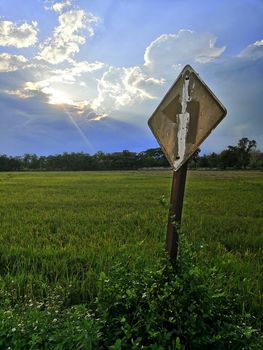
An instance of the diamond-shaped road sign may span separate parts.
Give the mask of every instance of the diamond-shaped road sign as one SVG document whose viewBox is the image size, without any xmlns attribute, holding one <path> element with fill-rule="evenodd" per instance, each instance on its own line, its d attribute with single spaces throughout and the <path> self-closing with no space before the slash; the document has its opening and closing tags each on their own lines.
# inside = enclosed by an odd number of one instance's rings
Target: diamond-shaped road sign
<svg viewBox="0 0 263 350">
<path fill-rule="evenodd" d="M 217 98 L 200 78 L 199 76 L 190 65 L 186 65 L 171 88 L 167 93 L 157 108 L 148 121 L 149 126 L 174 170 L 177 171 L 191 156 L 210 133 L 226 115 L 226 109 Z"/>
</svg>

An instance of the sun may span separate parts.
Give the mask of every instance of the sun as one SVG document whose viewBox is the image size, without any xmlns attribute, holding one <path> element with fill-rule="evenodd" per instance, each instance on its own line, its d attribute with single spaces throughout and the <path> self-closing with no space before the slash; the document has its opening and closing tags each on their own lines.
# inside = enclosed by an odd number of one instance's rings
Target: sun
<svg viewBox="0 0 263 350">
<path fill-rule="evenodd" d="M 60 90 L 49 87 L 45 89 L 44 93 L 48 94 L 49 99 L 48 102 L 49 104 L 53 104 L 60 105 L 67 104 L 69 105 L 73 103 L 71 98 L 64 92 Z"/>
</svg>

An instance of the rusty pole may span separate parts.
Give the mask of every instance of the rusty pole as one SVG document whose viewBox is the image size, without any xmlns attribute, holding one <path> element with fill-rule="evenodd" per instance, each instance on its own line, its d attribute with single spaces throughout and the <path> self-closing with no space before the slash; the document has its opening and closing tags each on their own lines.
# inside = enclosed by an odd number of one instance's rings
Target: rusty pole
<svg viewBox="0 0 263 350">
<path fill-rule="evenodd" d="M 178 248 L 179 239 L 178 232 L 179 227 L 180 227 L 182 211 L 185 185 L 187 170 L 187 162 L 181 166 L 179 170 L 173 173 L 173 177 L 171 193 L 170 206 L 168 221 L 167 229 L 166 244 L 166 248 L 171 259 L 174 264 L 176 263 Z"/>
</svg>

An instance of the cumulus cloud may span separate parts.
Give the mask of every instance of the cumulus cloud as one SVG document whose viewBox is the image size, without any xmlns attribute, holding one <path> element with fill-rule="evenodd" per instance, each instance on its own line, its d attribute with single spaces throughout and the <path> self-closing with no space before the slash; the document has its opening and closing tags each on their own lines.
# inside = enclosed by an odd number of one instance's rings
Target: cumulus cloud
<svg viewBox="0 0 263 350">
<path fill-rule="evenodd" d="M 60 83 L 66 85 L 80 84 L 81 79 L 85 79 L 85 74 L 88 73 L 88 78 L 89 82 L 92 77 L 96 78 L 96 73 L 106 67 L 104 63 L 96 61 L 91 63 L 87 61 L 81 61 L 77 62 L 73 60 L 71 60 L 69 65 L 66 68 L 62 69 L 59 68 L 55 69 L 51 66 L 43 65 L 38 65 L 38 64 L 30 66 L 32 76 L 38 87 L 49 86 L 56 83 Z M 77 89 L 77 86 L 74 87 Z"/>
<path fill-rule="evenodd" d="M 146 48 L 144 56 L 145 66 L 158 74 L 168 68 L 180 69 L 182 65 L 193 62 L 203 64 L 210 62 L 219 57 L 224 51 L 226 47 L 216 47 L 216 36 L 206 33 L 200 33 L 190 30 L 181 29 L 176 34 L 164 34 L 160 36 L 155 40 Z"/>
<path fill-rule="evenodd" d="M 13 90 L 15 89 L 10 90 L 6 89 L 5 90 L 1 90 L 1 92 L 5 92 L 3 93 L 13 96 L 15 96 L 21 99 L 26 99 L 33 96 L 32 94 L 26 93 L 28 92 L 21 89 L 19 89 Z"/>
<path fill-rule="evenodd" d="M 94 36 L 94 26 L 99 22 L 99 18 L 90 13 L 86 13 L 86 12 L 80 9 L 76 9 L 65 12 L 59 16 L 59 25 L 54 29 L 53 36 L 45 41 L 40 47 L 39 53 L 36 57 L 37 59 L 46 61 L 52 64 L 57 64 L 70 59 L 75 53 L 79 52 L 79 46 L 85 44 L 85 36 L 79 34 L 79 30 L 85 30 L 89 36 Z"/>
<path fill-rule="evenodd" d="M 89 64 L 86 60 L 82 62 L 75 62 L 68 68 L 64 70 L 58 69 L 53 69 L 50 66 L 33 64 L 27 65 L 23 73 L 24 78 L 28 77 L 28 73 L 30 72 L 32 80 L 30 81 L 24 81 L 20 87 L 14 86 L 15 87 L 10 86 L 1 90 L 1 79 L 0 82 L 0 90 L 5 93 L 11 96 L 15 96 L 20 99 L 32 99 L 37 98 L 45 104 L 59 106 L 59 109 L 63 109 L 66 114 L 70 114 L 72 118 L 80 117 L 90 121 L 100 120 L 107 115 L 104 113 L 99 113 L 91 107 L 93 99 L 89 91 L 91 84 L 93 84 L 92 93 L 95 97 L 97 82 L 94 76 L 96 70 L 99 71 L 103 65 L 98 62 Z M 86 84 L 84 90 L 81 84 L 83 78 L 83 74 L 87 74 L 91 75 L 91 79 L 88 79 L 88 87 Z M 43 80 L 39 80 L 39 76 L 43 76 Z M 12 80 L 16 80 L 15 75 Z"/>
<path fill-rule="evenodd" d="M 94 62 L 90 63 L 85 61 L 76 62 L 72 60 L 67 68 L 63 69 L 55 69 L 51 66 L 43 64 L 28 64 L 25 68 L 23 73 L 24 79 L 29 78 L 29 76 L 31 80 L 20 82 L 21 85 L 3 89 L 5 92 L 11 95 L 14 95 L 20 98 L 29 98 L 40 93 L 46 96 L 45 101 L 50 104 L 63 104 L 69 106 L 71 106 L 78 115 L 86 115 L 87 108 L 91 106 L 93 99 L 96 98 L 97 92 L 97 76 L 101 76 L 105 70 L 105 65 L 100 62 Z M 87 82 L 87 84 L 83 82 L 84 78 Z"/>
<path fill-rule="evenodd" d="M 165 91 L 170 83 L 169 79 L 176 76 L 181 66 L 192 61 L 202 64 L 207 63 L 220 56 L 224 49 L 215 47 L 215 36 L 197 33 L 189 30 L 181 30 L 177 33 L 161 35 L 146 48 L 144 56 L 144 64 L 130 67 L 119 67 L 109 66 L 101 62 L 75 61 L 71 56 L 78 51 L 80 46 L 85 40 L 78 32 L 83 28 L 87 29 L 87 14 L 81 10 L 72 10 L 59 15 L 59 24 L 54 30 L 53 37 L 44 42 L 37 58 L 43 60 L 30 69 L 32 80 L 27 82 L 19 89 L 13 89 L 9 92 L 25 98 L 35 93 L 41 92 L 47 96 L 47 100 L 50 104 L 63 103 L 70 105 L 78 111 L 85 111 L 89 108 L 103 115 L 114 110 L 126 110 L 132 106 L 140 108 L 140 104 L 155 100 Z M 66 60 L 63 69 L 59 67 L 55 69 L 42 63 L 46 61 L 55 65 Z M 94 34 L 91 26 L 90 35 Z M 98 20 L 94 19 L 94 23 Z"/>
<path fill-rule="evenodd" d="M 45 9 L 50 10 L 61 13 L 66 7 L 70 7 L 72 3 L 72 1 L 70 0 L 63 0 L 65 1 L 57 2 L 56 2 L 52 4 L 49 6 L 45 6 Z"/>
<path fill-rule="evenodd" d="M 148 46 L 144 53 L 144 65 L 125 68 L 110 67 L 98 82 L 98 97 L 94 102 L 94 106 L 98 108 L 120 108 L 133 105 L 139 102 L 156 98 L 160 93 L 160 88 L 166 84 L 167 80 L 176 75 L 185 63 L 195 62 L 199 64 L 209 63 L 221 55 L 224 51 L 225 47 L 215 47 L 216 39 L 213 35 L 200 33 L 188 30 L 180 30 L 178 33 L 161 35 Z"/>
<path fill-rule="evenodd" d="M 87 61 L 79 61 L 79 62 L 72 60 L 70 60 L 70 64 L 71 65 L 66 68 L 62 69 L 57 69 L 51 70 L 47 79 L 45 80 L 50 83 L 55 82 L 59 82 L 67 84 L 70 84 L 79 83 L 80 85 L 79 78 L 84 78 L 85 80 L 85 73 L 90 73 L 88 77 L 91 78 L 91 76 L 95 76 L 97 71 L 99 71 L 106 67 L 108 67 L 104 63 L 97 61 L 91 63 Z M 86 85 L 82 80 L 82 85 L 87 86 Z"/>
<path fill-rule="evenodd" d="M 10 21 L 0 21 L 0 46 L 14 46 L 18 48 L 28 47 L 34 45 L 37 41 L 37 37 L 38 25 L 36 21 L 32 21 L 31 24 L 26 22 L 19 24 L 14 23 Z"/>
<path fill-rule="evenodd" d="M 99 70 L 105 67 L 106 65 L 102 62 L 97 61 L 93 62 L 84 61 L 80 61 L 78 62 L 73 60 L 71 61 L 72 67 L 72 68 L 67 69 L 66 72 L 70 72 L 73 76 L 78 76 L 85 72 L 91 72 Z"/>
<path fill-rule="evenodd" d="M 105 72 L 100 80 L 98 80 L 98 96 L 93 103 L 94 108 L 110 110 L 130 106 L 145 99 L 152 99 L 156 97 L 151 94 L 151 87 L 162 85 L 165 81 L 155 79 L 144 74 L 142 69 L 138 66 L 128 68 L 122 67 L 121 68 L 111 67 Z"/>
<path fill-rule="evenodd" d="M 70 150 L 70 140 L 80 138 L 89 146 L 89 139 L 93 139 L 97 151 L 100 142 L 116 143 L 119 148 L 119 137 L 123 138 L 125 147 L 129 147 L 128 140 L 132 140 L 131 147 L 141 138 L 144 147 L 147 126 L 147 120 L 173 82 L 184 65 L 189 63 L 196 69 L 226 106 L 228 110 L 228 116 L 216 130 L 213 138 L 208 139 L 209 149 L 218 151 L 230 144 L 234 144 L 233 137 L 240 138 L 244 136 L 258 140 L 263 140 L 262 115 L 261 109 L 262 84 L 259 78 L 263 70 L 263 40 L 256 41 L 243 50 L 238 57 L 227 57 L 223 60 L 218 60 L 224 52 L 225 46 L 216 44 L 216 38 L 213 34 L 196 32 L 191 30 L 182 29 L 175 33 L 162 34 L 150 43 L 146 48 L 140 64 L 123 67 L 110 65 L 102 62 L 77 61 L 75 57 L 89 37 L 93 36 L 99 18 L 75 6 L 73 0 L 44 0 L 47 9 L 53 12 L 58 21 L 52 32 L 37 48 L 36 56 L 29 60 L 15 51 L 16 55 L 8 53 L 0 53 L 0 85 L 1 129 L 5 130 L 1 139 L 1 147 L 6 136 L 7 151 L 14 139 L 20 139 L 22 143 L 35 137 L 34 144 L 52 144 L 52 140 L 58 140 L 53 149 L 59 152 L 61 145 L 67 144 Z M 0 20 L 0 46 L 13 46 L 17 49 L 37 44 L 38 22 L 15 22 Z M 124 128 L 116 128 L 116 124 L 123 124 Z M 28 144 L 28 151 L 32 151 L 32 143 Z M 101 123 L 89 123 L 100 119 Z M 108 136 L 101 131 L 103 126 Z M 149 135 L 150 143 L 154 139 Z M 24 148 L 19 147 L 17 152 Z"/>
<path fill-rule="evenodd" d="M 81 117 L 82 120 L 87 121 L 98 121 L 108 116 L 106 115 L 108 114 L 99 113 L 93 109 L 89 101 L 83 100 L 85 101 L 74 101 L 70 104 L 64 104 L 64 109 L 66 113 L 71 115 L 72 118 L 77 116 Z"/>
<path fill-rule="evenodd" d="M 263 39 L 261 40 L 259 40 L 252 44 L 251 44 L 242 51 L 241 52 L 239 55 L 239 57 L 249 59 L 247 58 L 256 59 L 263 58 Z"/>
<path fill-rule="evenodd" d="M 20 55 L 12 55 L 7 53 L 4 53 L 0 54 L 0 72 L 9 72 L 18 70 L 19 68 L 23 68 L 28 61 L 24 56 Z"/>
<path fill-rule="evenodd" d="M 64 91 L 54 87 L 46 81 L 38 82 L 31 82 L 29 81 L 24 84 L 22 88 L 18 89 L 0 90 L 8 95 L 17 97 L 21 100 L 32 100 L 38 99 L 38 101 L 50 106 L 54 105 L 56 109 L 59 105 L 59 109 L 64 111 L 64 113 L 72 118 L 80 117 L 85 120 L 94 121 L 102 120 L 107 115 L 102 113 L 97 113 L 92 107 L 90 101 L 83 99 L 75 99 Z"/>
<path fill-rule="evenodd" d="M 124 67 L 111 66 L 102 62 L 76 61 L 73 57 L 85 40 L 84 31 L 90 35 L 94 34 L 93 29 L 98 20 L 95 16 L 90 22 L 89 15 L 83 11 L 78 9 L 64 12 L 64 7 L 59 13 L 59 24 L 54 30 L 52 36 L 40 46 L 37 59 L 30 62 L 22 55 L 0 54 L 0 72 L 10 72 L 0 75 L 0 90 L 13 101 L 17 101 L 28 109 L 31 101 L 37 101 L 37 108 L 31 114 L 35 116 L 41 114 L 40 118 L 54 118 L 62 112 L 77 122 L 84 128 L 89 124 L 85 121 L 95 121 L 103 119 L 100 123 L 105 125 L 113 118 L 122 122 L 138 125 L 142 128 L 147 128 L 146 120 L 169 88 L 184 65 L 190 63 L 207 82 L 223 102 L 229 110 L 229 116 L 216 131 L 212 142 L 218 141 L 218 151 L 223 145 L 233 144 L 233 135 L 253 137 L 259 140 L 262 135 L 262 127 L 255 130 L 254 125 L 261 125 L 262 121 L 261 114 L 260 97 L 262 93 L 262 85 L 258 78 L 262 69 L 263 62 L 262 58 L 263 40 L 258 41 L 250 45 L 241 52 L 239 56 L 213 63 L 217 59 L 223 54 L 225 47 L 217 47 L 215 36 L 187 30 L 182 30 L 173 34 L 164 34 L 155 39 L 146 49 L 144 55 L 144 62 L 140 65 Z M 43 104 L 45 113 L 50 110 L 50 116 L 38 111 Z M 242 101 L 250 101 L 244 105 L 240 108 Z M 211 149 L 215 147 L 208 144 Z"/>
<path fill-rule="evenodd" d="M 42 51 L 39 56 L 52 63 L 59 63 L 67 59 L 67 67 L 54 69 L 42 64 L 32 72 L 33 80 L 27 83 L 19 90 L 14 90 L 17 95 L 23 97 L 30 96 L 35 92 L 39 91 L 47 95 L 50 104 L 62 102 L 84 111 L 88 106 L 103 115 L 114 110 L 124 110 L 131 107 L 137 106 L 146 101 L 157 99 L 170 82 L 166 80 L 174 76 L 183 64 L 192 60 L 204 63 L 208 63 L 223 52 L 224 48 L 215 48 L 215 38 L 206 34 L 202 35 L 188 30 L 182 30 L 175 34 L 162 35 L 155 40 L 146 48 L 144 57 L 145 61 L 142 65 L 127 67 L 119 67 L 109 66 L 101 62 L 76 61 L 69 57 L 73 52 L 72 47 L 65 45 L 66 42 L 73 43 L 76 50 L 84 38 L 75 33 L 85 26 L 84 22 L 85 12 L 80 10 L 64 12 L 59 18 L 59 26 L 55 28 L 53 38 L 49 39 L 50 45 L 46 41 L 42 46 Z"/>
</svg>

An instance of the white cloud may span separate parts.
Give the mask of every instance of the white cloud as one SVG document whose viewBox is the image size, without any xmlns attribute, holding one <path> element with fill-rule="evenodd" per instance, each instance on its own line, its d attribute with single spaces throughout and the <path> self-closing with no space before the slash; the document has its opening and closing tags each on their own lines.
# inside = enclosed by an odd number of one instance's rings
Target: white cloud
<svg viewBox="0 0 263 350">
<path fill-rule="evenodd" d="M 51 71 L 48 78 L 47 77 L 47 81 L 52 82 L 63 82 L 68 84 L 72 84 L 76 82 L 77 82 L 78 78 L 83 78 L 84 73 L 92 73 L 96 74 L 96 72 L 101 70 L 107 66 L 104 63 L 97 61 L 91 63 L 87 61 L 81 61 L 77 62 L 73 60 L 70 60 L 70 64 L 72 65 L 66 68 L 62 69 L 51 70 Z"/>
<path fill-rule="evenodd" d="M 161 74 L 168 69 L 181 69 L 182 65 L 193 62 L 203 64 L 210 62 L 220 56 L 225 51 L 225 47 L 215 47 L 216 37 L 213 35 L 205 33 L 200 33 L 189 30 L 182 29 L 174 34 L 164 34 L 160 36 L 155 40 L 146 48 L 144 56 L 145 64 L 146 67 L 157 74 Z"/>
<path fill-rule="evenodd" d="M 241 52 L 239 55 L 239 57 L 244 58 L 258 59 L 263 57 L 263 39 L 261 40 L 254 42 L 256 43 L 251 44 L 242 51 Z"/>
<path fill-rule="evenodd" d="M 25 22 L 19 25 L 10 21 L 0 21 L 0 46 L 14 46 L 18 48 L 28 47 L 34 45 L 37 41 L 37 22 L 33 20 L 31 24 Z"/>
<path fill-rule="evenodd" d="M 53 33 L 53 37 L 46 40 L 40 47 L 40 51 L 37 57 L 37 59 L 46 61 L 52 64 L 57 64 L 70 59 L 75 53 L 79 52 L 79 46 L 85 44 L 85 36 L 77 34 L 80 30 L 85 30 L 88 34 L 90 36 L 94 35 L 94 26 L 99 22 L 99 18 L 90 13 L 87 13 L 82 10 L 78 9 L 76 10 L 71 10 L 60 15 L 58 19 L 59 19 L 59 25 L 55 28 Z"/>
<path fill-rule="evenodd" d="M 97 61 L 93 62 L 83 61 L 77 62 L 72 60 L 71 62 L 73 66 L 73 67 L 66 70 L 72 73 L 72 75 L 79 76 L 83 73 L 86 72 L 91 72 L 99 70 L 105 67 L 106 65 L 102 62 Z"/>
<path fill-rule="evenodd" d="M 64 69 L 53 69 L 50 66 L 42 64 L 35 64 L 27 65 L 25 75 L 26 78 L 29 72 L 32 80 L 24 82 L 22 86 L 1 90 L 6 93 L 24 99 L 31 98 L 35 96 L 39 96 L 42 98 L 43 102 L 52 105 L 61 105 L 72 113 L 72 115 L 84 117 L 89 120 L 98 120 L 105 116 L 101 113 L 99 114 L 91 108 L 91 104 L 97 93 L 97 85 L 96 74 L 102 74 L 103 72 L 99 73 L 99 71 L 103 69 L 105 65 L 100 62 L 96 62 L 90 63 L 86 61 L 76 62 L 72 60 L 70 62 L 70 66 Z M 84 79 L 88 74 L 87 81 L 88 84 L 84 83 L 82 79 Z"/>
<path fill-rule="evenodd" d="M 98 97 L 94 100 L 93 105 L 94 108 L 105 110 L 119 109 L 123 107 L 128 107 L 140 101 L 147 99 L 153 99 L 156 97 L 150 93 L 151 87 L 162 85 L 165 81 L 155 79 L 144 74 L 140 66 L 135 66 L 128 68 L 123 68 L 111 67 L 103 74 L 102 78 L 98 80 Z"/>
<path fill-rule="evenodd" d="M 67 104 L 80 115 L 90 109 L 103 115 L 114 110 L 126 111 L 132 107 L 134 111 L 142 110 L 142 104 L 149 105 L 150 101 L 154 101 L 161 97 L 170 84 L 176 77 L 183 64 L 194 62 L 198 64 L 204 64 L 210 62 L 221 55 L 225 48 L 216 48 L 215 43 L 215 36 L 197 33 L 189 30 L 181 30 L 175 34 L 163 34 L 155 40 L 146 48 L 142 65 L 127 67 L 118 67 L 110 66 L 100 62 L 75 61 L 72 57 L 79 49 L 79 45 L 85 42 L 85 38 L 78 33 L 82 29 L 89 30 L 89 35 L 93 35 L 93 26 L 98 20 L 95 16 L 86 14 L 83 10 L 72 10 L 59 15 L 59 25 L 54 29 L 53 36 L 42 44 L 37 59 L 54 64 L 58 64 L 65 61 L 62 68 L 59 64 L 56 69 L 40 62 L 30 69 L 31 81 L 27 81 L 21 89 L 14 88 L 12 93 L 22 97 L 30 97 L 35 94 L 41 93 L 46 96 L 45 102 L 52 104 Z"/>
<path fill-rule="evenodd" d="M 96 97 L 97 89 L 97 76 L 100 77 L 103 73 L 105 71 L 106 65 L 101 62 L 96 62 L 90 63 L 86 61 L 75 62 L 71 59 L 70 66 L 64 69 L 54 69 L 48 65 L 34 64 L 27 65 L 27 70 L 31 77 L 31 81 L 27 81 L 20 89 L 10 90 L 15 95 L 25 97 L 29 97 L 33 94 L 39 91 L 48 95 L 55 91 L 58 100 L 64 99 L 69 104 L 74 105 L 76 101 L 89 99 L 90 100 Z M 52 100 L 55 101 L 56 97 Z M 24 75 L 28 77 L 28 74 Z M 82 89 L 84 85 L 85 89 Z M 86 82 L 83 81 L 84 78 Z"/>
<path fill-rule="evenodd" d="M 161 89 L 172 77 L 176 77 L 183 65 L 193 62 L 200 64 L 204 64 L 210 62 L 220 56 L 226 48 L 224 47 L 219 48 L 215 46 L 216 38 L 212 35 L 199 33 L 188 30 L 181 30 L 175 34 L 164 34 L 160 36 L 155 40 L 146 48 L 144 56 L 144 65 L 125 68 L 110 67 L 98 82 L 98 97 L 94 102 L 94 107 L 108 110 L 113 108 L 117 109 L 129 107 L 143 101 L 152 99 L 159 97 Z"/>
<path fill-rule="evenodd" d="M 6 53 L 1 53 L 0 56 L 0 72 L 8 72 L 15 71 L 20 68 L 23 68 L 28 61 L 24 56 L 20 55 L 13 55 Z"/>
<path fill-rule="evenodd" d="M 0 54 L 0 72 L 11 72 L 0 75 L 0 90 L 14 97 L 5 96 L 7 102 L 21 97 L 20 105 L 32 106 L 35 100 L 39 109 L 34 110 L 34 115 L 41 114 L 42 118 L 53 118 L 65 110 L 76 119 L 85 125 L 85 120 L 98 120 L 111 113 L 110 117 L 146 126 L 146 119 L 158 104 L 160 100 L 171 85 L 184 65 L 188 63 L 192 64 L 200 74 L 205 73 L 209 85 L 213 83 L 211 87 L 221 90 L 221 97 L 229 111 L 229 118 L 221 125 L 226 125 L 218 135 L 227 139 L 253 134 L 251 125 L 262 125 L 260 101 L 262 93 L 262 85 L 258 79 L 262 70 L 263 40 L 259 40 L 245 48 L 238 57 L 227 58 L 218 64 L 211 63 L 223 54 L 225 47 L 216 45 L 216 38 L 213 34 L 201 33 L 183 29 L 175 33 L 161 35 L 151 42 L 145 50 L 143 64 L 125 67 L 110 66 L 102 62 L 75 61 L 74 56 L 81 48 L 88 36 L 92 36 L 99 19 L 93 15 L 73 6 L 71 0 L 49 1 L 51 10 L 56 12 L 58 23 L 50 37 L 39 46 L 37 60 L 33 58 L 30 63 L 24 56 L 5 53 Z M 9 21 L 0 21 L 0 45 L 5 46 L 13 45 L 18 48 L 27 47 L 36 43 L 38 27 L 37 22 L 17 24 Z M 251 59 L 259 59 L 249 66 L 246 62 Z M 246 104 L 240 109 L 241 101 L 250 101 Z M 257 133 L 262 136 L 261 128 L 257 127 Z M 45 112 L 41 112 L 41 107 Z"/>
<path fill-rule="evenodd" d="M 72 1 L 70 0 L 63 0 L 65 1 L 57 2 L 56 2 L 49 6 L 46 6 L 45 9 L 50 10 L 61 13 L 66 7 L 70 7 L 72 5 Z"/>
<path fill-rule="evenodd" d="M 7 95 L 17 96 L 17 97 L 22 99 L 26 99 L 33 96 L 32 94 L 28 93 L 25 91 L 21 89 L 18 89 L 14 90 L 2 90 L 0 91 L 9 94 Z"/>
</svg>

